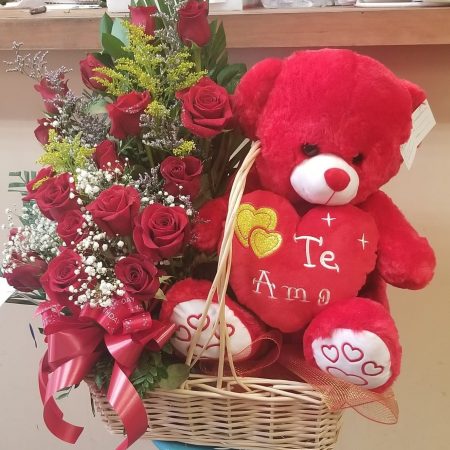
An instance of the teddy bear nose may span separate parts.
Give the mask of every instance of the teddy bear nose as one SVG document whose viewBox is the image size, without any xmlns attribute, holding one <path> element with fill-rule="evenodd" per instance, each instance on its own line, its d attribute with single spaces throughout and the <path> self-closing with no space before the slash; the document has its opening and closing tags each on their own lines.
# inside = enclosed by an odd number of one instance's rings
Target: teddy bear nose
<svg viewBox="0 0 450 450">
<path fill-rule="evenodd" d="M 350 182 L 350 178 L 349 174 L 345 171 L 341 169 L 337 168 L 332 168 L 327 170 L 326 170 L 324 174 L 325 180 L 327 184 L 332 190 L 337 191 L 342 191 L 347 187 Z"/>
</svg>

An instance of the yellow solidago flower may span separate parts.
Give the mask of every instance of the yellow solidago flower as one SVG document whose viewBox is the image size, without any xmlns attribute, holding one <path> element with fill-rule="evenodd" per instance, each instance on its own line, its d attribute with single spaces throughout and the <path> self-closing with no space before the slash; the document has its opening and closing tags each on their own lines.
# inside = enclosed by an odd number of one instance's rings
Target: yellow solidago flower
<svg viewBox="0 0 450 450">
<path fill-rule="evenodd" d="M 146 109 L 146 113 L 155 118 L 161 119 L 166 117 L 169 115 L 170 111 L 161 103 L 155 100 L 150 103 Z"/>
<path fill-rule="evenodd" d="M 173 154 L 180 157 L 189 155 L 191 152 L 195 150 L 195 144 L 193 141 L 187 140 L 189 141 L 183 141 L 178 147 L 173 150 Z"/>
<path fill-rule="evenodd" d="M 154 100 L 157 100 L 159 104 L 164 104 L 178 91 L 188 88 L 196 83 L 207 74 L 207 71 L 197 71 L 189 50 L 183 50 L 166 54 L 166 49 L 161 45 L 154 44 L 154 38 L 145 34 L 142 28 L 125 21 L 122 25 L 128 30 L 129 44 L 123 49 L 130 55 L 115 59 L 115 68 L 102 67 L 96 68 L 95 71 L 105 76 L 93 78 L 105 88 L 107 93 L 114 96 L 119 96 L 134 90 L 141 91 L 145 90 L 149 92 Z"/>
<path fill-rule="evenodd" d="M 72 141 L 65 138 L 60 137 L 55 130 L 49 130 L 49 140 L 48 144 L 44 146 L 44 154 L 39 158 L 38 163 L 42 165 L 50 165 L 57 173 L 70 172 L 75 175 L 76 168 L 85 168 L 95 149 L 84 146 L 81 142 L 81 134 L 77 135 Z"/>
</svg>

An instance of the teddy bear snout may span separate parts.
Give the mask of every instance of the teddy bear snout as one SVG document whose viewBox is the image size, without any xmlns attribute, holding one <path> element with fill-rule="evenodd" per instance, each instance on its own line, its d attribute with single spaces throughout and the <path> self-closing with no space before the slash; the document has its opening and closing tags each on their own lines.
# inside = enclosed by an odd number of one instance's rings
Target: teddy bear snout
<svg viewBox="0 0 450 450">
<path fill-rule="evenodd" d="M 355 169 L 351 166 L 342 158 L 333 154 L 321 154 L 306 159 L 296 166 L 292 172 L 290 179 L 291 185 L 296 193 L 304 200 L 312 204 L 341 205 L 348 204 L 357 195 L 359 184 L 359 177 Z"/>
<path fill-rule="evenodd" d="M 327 184 L 333 191 L 337 192 L 342 191 L 349 185 L 350 181 L 350 177 L 348 173 L 344 170 L 339 168 L 333 168 L 326 170 L 324 174 L 325 180 Z"/>
</svg>

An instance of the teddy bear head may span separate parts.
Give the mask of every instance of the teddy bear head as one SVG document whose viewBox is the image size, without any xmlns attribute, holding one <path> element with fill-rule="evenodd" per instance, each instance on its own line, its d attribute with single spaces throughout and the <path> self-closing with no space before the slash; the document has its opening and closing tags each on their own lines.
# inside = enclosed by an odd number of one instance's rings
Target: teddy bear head
<svg viewBox="0 0 450 450">
<path fill-rule="evenodd" d="M 426 98 L 425 93 L 416 85 L 398 78 L 384 66 L 373 59 L 348 50 L 325 50 L 297 52 L 285 59 L 267 59 L 255 65 L 241 80 L 234 97 L 234 107 L 242 129 L 247 136 L 261 141 L 261 153 L 255 165 L 263 187 L 287 198 L 294 203 L 338 205 L 361 202 L 377 190 L 397 173 L 402 162 L 400 146 L 409 140 L 412 124 L 411 114 Z"/>
</svg>

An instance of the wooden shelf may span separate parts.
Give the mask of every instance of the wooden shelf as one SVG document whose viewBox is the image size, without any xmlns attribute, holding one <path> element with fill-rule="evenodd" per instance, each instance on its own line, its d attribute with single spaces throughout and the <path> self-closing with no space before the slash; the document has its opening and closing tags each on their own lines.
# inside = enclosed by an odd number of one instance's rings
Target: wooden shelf
<svg viewBox="0 0 450 450">
<path fill-rule="evenodd" d="M 289 47 L 417 45 L 443 45 L 450 44 L 450 7 L 430 8 L 419 7 L 413 8 L 399 8 L 367 9 L 348 7 L 332 7 L 328 8 L 308 8 L 297 10 L 269 10 L 261 9 L 238 12 L 217 13 L 216 17 L 223 21 L 227 34 L 228 48 Z M 26 11 L 0 10 L 0 50 L 10 49 L 12 41 L 24 42 L 24 49 L 75 50 L 88 50 L 97 49 L 99 45 L 98 25 L 104 10 L 89 10 L 53 11 L 33 16 Z"/>
</svg>

